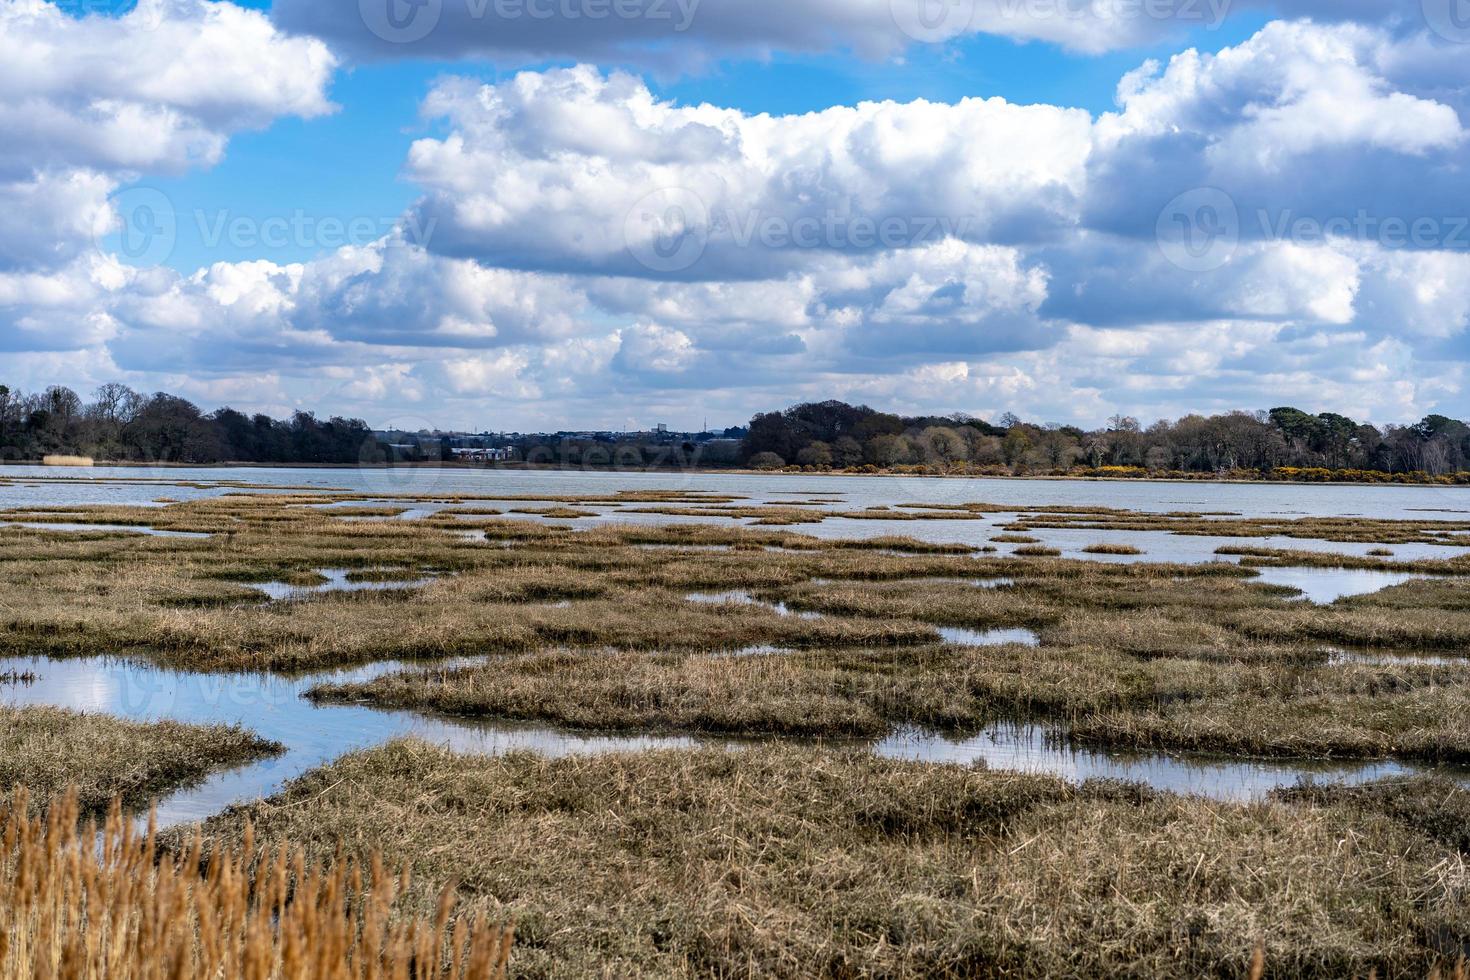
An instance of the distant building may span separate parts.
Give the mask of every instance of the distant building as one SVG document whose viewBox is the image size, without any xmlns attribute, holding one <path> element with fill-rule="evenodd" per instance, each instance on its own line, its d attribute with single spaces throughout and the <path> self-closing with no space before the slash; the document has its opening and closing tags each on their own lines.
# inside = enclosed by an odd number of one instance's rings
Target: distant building
<svg viewBox="0 0 1470 980">
<path fill-rule="evenodd" d="M 511 448 L 507 447 L 472 447 L 468 448 L 452 448 L 451 452 L 456 460 L 471 462 L 503 462 L 513 460 L 515 451 Z"/>
</svg>

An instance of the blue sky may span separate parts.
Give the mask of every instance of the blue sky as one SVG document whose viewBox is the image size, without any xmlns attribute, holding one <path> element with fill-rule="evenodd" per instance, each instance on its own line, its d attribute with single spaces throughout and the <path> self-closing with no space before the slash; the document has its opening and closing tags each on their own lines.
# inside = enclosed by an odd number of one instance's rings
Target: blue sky
<svg viewBox="0 0 1470 980">
<path fill-rule="evenodd" d="M 97 3 L 0 0 L 0 81 L 12 95 L 0 115 L 0 384 L 89 388 L 113 380 L 252 410 L 345 412 L 373 421 L 516 428 L 639 424 L 653 418 L 706 416 L 725 425 L 805 398 L 846 397 L 905 412 L 964 411 L 1094 425 L 1116 411 L 1151 418 L 1283 403 L 1405 422 L 1433 410 L 1463 415 L 1470 296 L 1467 104 L 1470 1 L 1428 0 L 561 0 L 535 18 L 516 5 L 550 0 L 241 0 L 141 0 L 101 12 Z M 591 23 L 588 12 L 618 2 L 631 13 Z"/>
<path fill-rule="evenodd" d="M 437 77 L 462 73 L 492 84 L 511 72 L 569 66 L 576 61 L 542 62 L 505 71 L 475 59 L 455 62 L 411 60 L 362 64 L 342 73 L 332 82 L 331 97 L 342 107 L 330 117 L 309 122 L 281 119 L 263 132 L 246 132 L 232 139 L 229 156 L 217 168 L 150 182 L 173 198 L 186 218 L 168 263 L 184 272 L 215 261 L 242 261 L 268 253 L 277 261 L 299 263 L 322 251 L 294 241 L 278 249 L 217 235 L 221 214 L 261 218 L 299 211 L 312 218 L 368 216 L 390 224 L 417 196 L 414 186 L 399 176 L 411 140 L 429 131 L 419 115 L 420 100 Z M 1100 55 L 1077 54 L 1051 45 L 980 35 L 940 49 L 915 49 L 900 62 L 840 54 L 799 56 L 776 53 L 767 58 L 729 60 L 689 75 L 659 73 L 648 79 L 658 96 L 685 104 L 712 103 L 753 113 L 798 114 L 866 101 L 954 101 L 967 97 L 1001 97 L 1020 104 L 1045 103 L 1083 108 L 1097 114 L 1114 109 L 1117 79 L 1147 58 L 1165 58 L 1187 44 L 1216 49 L 1249 38 L 1269 17 L 1259 12 L 1220 25 L 1181 30 L 1174 41 Z M 636 71 L 637 65 L 614 64 L 607 67 Z M 269 10 L 268 1 L 241 5 Z"/>
</svg>

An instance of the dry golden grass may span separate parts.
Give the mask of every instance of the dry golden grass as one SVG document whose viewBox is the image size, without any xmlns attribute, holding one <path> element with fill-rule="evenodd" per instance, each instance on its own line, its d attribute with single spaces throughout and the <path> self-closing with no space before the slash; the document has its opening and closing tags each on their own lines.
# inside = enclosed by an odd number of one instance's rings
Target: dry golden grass
<svg viewBox="0 0 1470 980">
<path fill-rule="evenodd" d="M 250 818 L 266 841 L 293 841 L 323 859 L 348 847 L 408 855 L 420 880 L 415 906 L 429 910 L 437 883 L 456 879 L 467 908 L 517 925 L 516 973 L 525 977 L 723 977 L 1048 978 L 1245 976 L 1257 947 L 1274 977 L 1425 977 L 1438 965 L 1450 968 L 1470 935 L 1470 875 L 1458 850 L 1409 824 L 1347 803 L 1224 804 L 1108 784 L 1072 787 L 1051 778 L 875 759 L 861 752 L 773 747 L 547 759 L 524 753 L 495 759 L 460 756 L 418 742 L 401 742 L 351 755 L 298 781 L 276 798 L 210 822 L 211 839 L 236 841 Z"/>
<path fill-rule="evenodd" d="M 1134 546 L 1124 544 L 1100 543 L 1088 546 L 1082 549 L 1084 554 L 1119 556 L 1136 556 L 1144 554 L 1142 550 Z"/>
<path fill-rule="evenodd" d="M 1162 531 L 1191 536 L 1246 537 L 1280 537 L 1380 544 L 1454 544 L 1449 536 L 1457 532 L 1470 531 L 1470 522 L 1427 519 L 1385 520 L 1356 517 L 1245 518 L 1234 515 L 1208 516 L 1195 514 L 1153 514 L 1118 511 L 1096 514 L 1053 512 L 1029 508 L 1022 513 L 1021 529 L 1069 528 L 1108 531 Z"/>
<path fill-rule="evenodd" d="M 1262 690 L 1213 695 L 1199 701 L 1141 709 L 1100 713 L 1076 720 L 1070 730 L 1071 737 L 1082 742 L 1146 749 L 1300 758 L 1399 758 L 1460 765 L 1470 761 L 1470 740 L 1464 733 L 1463 721 L 1470 713 L 1469 667 L 1426 666 L 1376 670 L 1355 686 L 1336 672 L 1319 671 L 1333 680 L 1327 691 L 1303 678 L 1283 691 Z"/>
<path fill-rule="evenodd" d="M 666 728 L 734 734 L 876 734 L 897 723 L 963 730 L 1000 720 L 1040 721 L 1063 734 L 1074 725 L 1091 740 L 1164 748 L 1205 748 L 1234 705 L 1269 704 L 1265 724 L 1221 743 L 1240 753 L 1397 754 L 1449 759 L 1470 746 L 1451 710 L 1470 686 L 1466 669 L 1393 669 L 1384 682 L 1327 661 L 1324 645 L 1446 650 L 1470 647 L 1470 591 L 1463 588 L 1464 561 L 1402 562 L 1405 569 L 1451 574 L 1324 607 L 1291 601 L 1292 590 L 1253 583 L 1254 570 L 1231 564 L 1109 563 L 1060 559 L 1044 544 L 1002 555 L 899 537 L 832 541 L 790 531 L 705 524 L 666 527 L 600 524 L 586 530 L 489 514 L 466 496 L 457 510 L 418 519 L 344 520 L 344 516 L 446 498 L 365 498 L 319 492 L 270 495 L 233 494 L 158 508 L 94 507 L 22 515 L 212 532 L 208 539 L 158 539 L 120 534 L 55 534 L 0 527 L 0 652 L 66 656 L 124 652 L 186 669 L 295 671 L 374 661 L 484 655 L 489 663 L 434 684 L 388 682 L 330 694 L 408 706 L 604 729 Z M 1220 531 L 1308 531 L 1342 538 L 1445 539 L 1443 522 L 1242 521 L 1224 517 Z M 1127 525 L 1192 534 L 1217 525 L 1197 515 L 1142 515 L 1097 508 L 1028 510 L 1019 525 Z M 649 493 L 532 498 L 523 501 L 589 512 L 607 507 L 743 511 L 728 497 Z M 1043 643 L 1037 650 L 961 651 L 939 649 L 937 627 L 1036 630 Z M 322 569 L 346 570 L 349 584 L 403 584 L 387 592 L 324 591 L 288 602 L 267 602 L 256 583 L 325 584 Z M 1427 713 L 1426 731 L 1410 739 L 1400 706 L 1421 700 L 1446 708 Z M 890 514 L 983 514 L 987 504 L 888 510 Z M 1316 740 L 1286 724 L 1294 712 L 1321 720 Z M 692 603 L 688 595 L 734 592 L 758 602 Z M 722 655 L 753 648 L 798 652 L 752 661 Z M 1383 568 L 1380 559 L 1328 556 L 1321 564 Z M 776 518 L 801 508 L 785 503 L 749 508 Z M 1298 560 L 1293 552 L 1260 553 L 1251 559 L 1274 563 Z"/>
<path fill-rule="evenodd" d="M 1322 806 L 1342 806 L 1390 818 L 1402 825 L 1463 854 L 1470 854 L 1470 786 L 1442 775 L 1388 780 L 1357 786 L 1306 784 L 1277 792 L 1276 797 L 1284 801 Z"/>
<path fill-rule="evenodd" d="M 257 858 L 252 830 L 245 828 L 238 854 L 219 848 L 206 853 L 198 836 L 187 850 L 159 858 L 153 829 L 140 836 L 114 805 L 99 840 L 95 824 L 79 828 L 75 795 L 52 804 L 45 818 L 33 816 L 22 792 L 5 811 L 0 839 L 0 976 L 44 980 L 151 980 L 217 977 L 256 980 L 488 980 L 504 977 L 512 934 L 477 917 L 450 924 L 454 906 L 453 887 L 447 887 L 433 917 L 396 917 L 393 906 L 412 883 L 407 873 L 388 874 L 377 856 L 336 861 L 329 869 L 284 845 Z"/>
<path fill-rule="evenodd" d="M 1463 575 L 1470 566 L 1463 558 L 1422 559 L 1413 561 L 1390 560 L 1381 556 L 1361 556 L 1328 552 L 1252 547 L 1227 546 L 1216 549 L 1216 555 L 1241 558 L 1243 564 L 1253 567 L 1281 567 L 1351 569 L 1408 572 L 1423 574 Z"/>
<path fill-rule="evenodd" d="M 404 671 L 361 684 L 322 685 L 309 696 L 326 703 L 368 702 L 380 707 L 407 708 L 460 716 L 547 722 L 576 729 L 636 732 L 665 730 L 739 736 L 876 737 L 901 724 L 972 728 L 1018 708 L 966 689 L 967 674 L 978 668 L 979 658 L 967 651 L 919 648 L 893 651 L 748 651 L 742 655 L 632 654 L 613 651 L 538 653 L 492 660 L 482 666 Z M 990 657 L 1004 657 L 1005 651 L 991 650 Z"/>
<path fill-rule="evenodd" d="M 0 707 L 0 788 L 25 787 L 33 800 L 46 800 L 65 791 L 69 784 L 75 789 L 84 812 L 104 813 L 111 800 L 119 796 L 128 809 L 145 809 L 150 799 L 201 779 L 211 772 L 245 764 L 282 752 L 282 747 L 239 727 L 186 725 L 174 722 L 134 723 L 103 715 L 87 714 L 46 707 Z"/>
</svg>

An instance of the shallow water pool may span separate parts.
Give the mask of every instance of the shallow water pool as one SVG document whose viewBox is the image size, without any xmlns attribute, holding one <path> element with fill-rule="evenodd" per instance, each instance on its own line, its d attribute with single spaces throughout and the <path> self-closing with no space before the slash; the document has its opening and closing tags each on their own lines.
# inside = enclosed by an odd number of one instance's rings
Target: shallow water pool
<svg viewBox="0 0 1470 980">
<path fill-rule="evenodd" d="M 32 683 L 0 686 L 0 704 L 48 705 L 142 721 L 169 719 L 194 724 L 240 724 L 287 747 L 283 755 L 215 775 L 158 801 L 158 817 L 161 827 L 200 821 L 229 807 L 276 793 L 291 779 L 351 752 L 410 735 L 466 753 L 485 754 L 531 751 L 551 756 L 580 755 L 713 746 L 735 749 L 755 744 L 753 739 L 723 739 L 671 734 L 617 735 L 579 733 L 544 725 L 476 721 L 377 709 L 364 705 L 317 705 L 302 695 L 317 684 L 362 681 L 413 666 L 393 662 L 292 677 L 273 674 L 201 674 L 163 669 L 118 658 L 0 658 L 0 676 L 11 671 L 36 675 Z M 1356 783 L 1425 771 L 1420 767 L 1396 762 L 1327 765 L 1292 761 L 1265 762 L 1071 748 L 1039 726 L 1000 725 L 961 740 L 930 732 L 903 731 L 879 740 L 834 741 L 826 744 L 864 748 L 889 759 L 966 764 L 982 762 L 992 768 L 1050 774 L 1069 780 L 1105 778 L 1139 781 L 1155 788 L 1231 800 L 1253 800 L 1303 779 Z M 436 664 L 439 668 L 480 664 L 484 658 L 461 658 Z"/>
</svg>

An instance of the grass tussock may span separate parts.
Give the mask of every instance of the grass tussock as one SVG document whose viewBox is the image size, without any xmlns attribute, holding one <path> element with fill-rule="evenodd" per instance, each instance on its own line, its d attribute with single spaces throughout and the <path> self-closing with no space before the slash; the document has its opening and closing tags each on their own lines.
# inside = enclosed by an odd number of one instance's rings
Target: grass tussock
<svg viewBox="0 0 1470 980">
<path fill-rule="evenodd" d="M 1084 554 L 1119 556 L 1138 556 L 1144 554 L 1143 550 L 1131 545 L 1108 543 L 1099 543 L 1082 548 Z"/>
<path fill-rule="evenodd" d="M 401 742 L 351 756 L 295 782 L 278 797 L 213 821 L 205 828 L 213 841 L 237 840 L 249 820 L 266 842 L 290 840 L 323 858 L 349 847 L 412 855 L 421 908 L 432 908 L 435 883 L 455 879 L 466 910 L 517 926 L 516 972 L 524 977 L 721 976 L 1049 977 L 1247 975 L 1257 950 L 1273 976 L 1421 976 L 1453 963 L 1470 934 L 1462 856 L 1405 822 L 1333 800 L 1232 805 L 1103 784 L 1075 788 L 1049 778 L 881 760 L 856 752 L 775 748 L 686 751 L 549 760 L 530 755 L 466 758 L 421 743 Z"/>
<path fill-rule="evenodd" d="M 1174 534 L 1205 537 L 1314 539 L 1345 543 L 1455 545 L 1454 535 L 1470 530 L 1470 522 L 1427 519 L 1394 520 L 1353 517 L 1246 518 L 1237 515 L 1159 514 L 1118 511 L 1095 513 L 1071 513 L 1030 509 L 1022 513 L 1020 523 L 1031 530 L 1064 529 L 1119 532 L 1140 531 L 1161 531 Z"/>
<path fill-rule="evenodd" d="M 1242 563 L 1257 567 L 1284 567 L 1363 570 L 1374 571 L 1405 572 L 1429 575 L 1463 575 L 1470 566 L 1461 558 L 1427 559 L 1413 561 L 1393 560 L 1371 555 L 1367 557 L 1341 553 L 1252 547 L 1225 546 L 1217 549 L 1215 553 L 1222 556 L 1240 558 Z"/>
<path fill-rule="evenodd" d="M 1470 854 L 1470 790 L 1462 782 L 1442 776 L 1421 776 L 1387 780 L 1360 786 L 1305 784 L 1278 792 L 1276 797 L 1287 802 L 1317 806 L 1341 806 L 1376 816 L 1384 816 L 1463 854 Z"/>
<path fill-rule="evenodd" d="M 898 725 L 969 729 L 1021 710 L 1027 693 L 994 684 L 989 691 L 968 681 L 985 671 L 999 674 L 994 662 L 1009 655 L 1004 650 L 950 651 L 938 648 L 804 652 L 762 648 L 725 654 L 645 654 L 558 651 L 503 658 L 467 668 L 409 670 L 354 684 L 326 684 L 311 690 L 310 697 L 325 703 L 367 702 L 380 707 L 420 710 L 463 717 L 546 722 L 573 729 L 625 732 L 669 731 L 740 736 L 879 737 Z M 1032 690 L 1046 683 L 1045 670 L 1035 669 Z M 1097 689 L 1077 686 L 1072 695 L 1091 690 Z"/>
<path fill-rule="evenodd" d="M 415 917 L 395 914 L 395 904 L 412 883 L 410 877 L 387 873 L 378 857 L 344 859 L 328 868 L 283 845 L 257 859 L 251 830 L 246 829 L 239 855 L 220 848 L 206 853 L 198 837 L 190 848 L 159 858 L 152 830 L 141 836 L 114 806 L 98 841 L 96 826 L 78 827 L 79 808 L 75 795 L 53 804 L 43 819 L 20 793 L 0 818 L 0 972 L 3 976 L 89 980 L 153 980 L 165 977 L 245 977 L 260 980 L 487 980 L 505 976 L 512 934 L 481 919 L 461 919 L 452 925 L 453 893 L 447 888 L 435 915 Z"/>
<path fill-rule="evenodd" d="M 119 796 L 128 809 L 142 809 L 152 798 L 197 781 L 212 772 L 245 764 L 281 752 L 282 747 L 238 727 L 188 725 L 172 722 L 141 724 L 108 717 L 44 707 L 0 707 L 0 787 L 25 787 L 33 800 L 46 800 L 61 794 L 71 785 L 84 812 L 91 814 L 104 812 L 112 798 Z"/>
<path fill-rule="evenodd" d="M 1465 683 L 1470 667 L 1447 668 L 1445 676 L 1455 683 L 1437 684 L 1433 666 L 1375 670 L 1358 684 L 1344 683 L 1339 671 L 1318 671 L 1331 682 L 1315 684 L 1310 676 L 1299 678 L 1286 695 L 1268 690 L 1209 696 L 1198 701 L 1118 712 L 1104 712 L 1074 721 L 1070 736 L 1081 742 L 1133 748 L 1277 757 L 1375 759 L 1394 757 L 1437 763 L 1465 764 L 1470 761 L 1470 741 L 1461 725 L 1470 710 L 1470 690 Z"/>
<path fill-rule="evenodd" d="M 1003 720 L 1028 719 L 1065 728 L 1093 718 L 1158 710 L 1171 705 L 1204 704 L 1221 690 L 1244 698 L 1294 686 L 1301 668 L 1262 669 L 1274 654 L 1264 647 L 1255 657 L 1207 663 L 1169 656 L 1137 661 L 1120 670 L 1115 653 L 1095 645 L 1038 648 L 922 646 L 889 650 L 782 651 L 742 655 L 558 651 L 495 659 L 468 668 L 407 670 L 362 683 L 321 685 L 312 696 L 329 703 L 362 703 L 479 718 L 550 722 L 575 728 L 608 731 L 670 730 L 729 735 L 877 736 L 904 725 L 968 733 Z M 1343 675 L 1334 668 L 1319 666 L 1312 675 L 1323 685 Z"/>
</svg>

